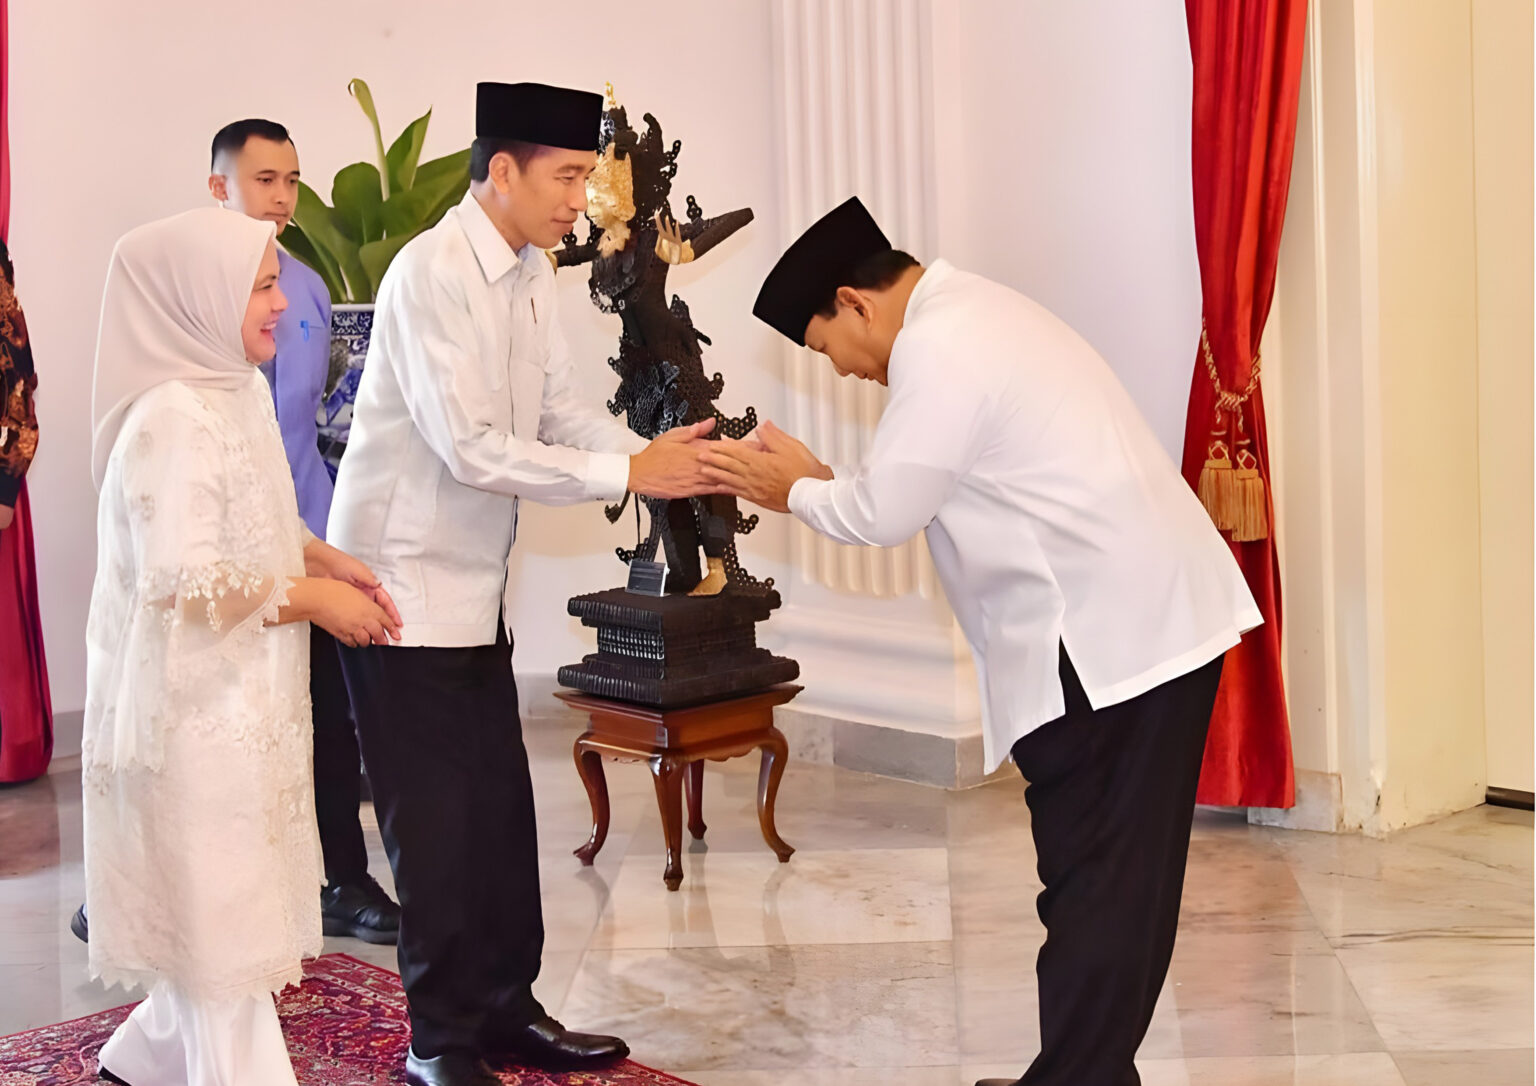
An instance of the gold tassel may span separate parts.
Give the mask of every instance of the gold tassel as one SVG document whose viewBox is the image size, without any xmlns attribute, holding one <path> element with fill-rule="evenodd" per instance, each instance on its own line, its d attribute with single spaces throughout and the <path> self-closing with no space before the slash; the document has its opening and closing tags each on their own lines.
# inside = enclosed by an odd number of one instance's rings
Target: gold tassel
<svg viewBox="0 0 1536 1086">
<path fill-rule="evenodd" d="M 1262 359 L 1255 353 L 1246 386 L 1241 392 L 1227 390 L 1222 387 L 1215 357 L 1205 325 L 1202 320 L 1201 347 L 1206 367 L 1216 394 L 1215 421 L 1206 461 L 1198 482 L 1197 493 L 1219 530 L 1230 533 L 1233 542 L 1247 542 L 1265 539 L 1269 534 L 1267 484 L 1258 470 L 1258 462 L 1248 447 L 1251 442 L 1244 432 L 1243 409 L 1258 388 Z M 1225 439 L 1231 439 L 1234 457 Z"/>
<path fill-rule="evenodd" d="M 1197 495 L 1218 529 L 1225 531 L 1234 528 L 1234 501 L 1236 494 L 1233 465 L 1222 442 L 1216 442 L 1209 447 L 1207 459 L 1198 480 Z"/>
<path fill-rule="evenodd" d="M 1233 542 L 1247 542 L 1265 539 L 1269 533 L 1266 484 L 1258 469 L 1257 461 L 1245 450 L 1239 450 L 1239 464 L 1233 472 L 1234 500 L 1231 529 Z"/>
</svg>

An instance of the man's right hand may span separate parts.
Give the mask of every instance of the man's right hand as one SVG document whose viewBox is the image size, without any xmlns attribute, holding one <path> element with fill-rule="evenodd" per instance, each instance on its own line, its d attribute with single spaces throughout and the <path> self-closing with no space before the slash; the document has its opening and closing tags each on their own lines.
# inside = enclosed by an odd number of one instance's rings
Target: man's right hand
<svg viewBox="0 0 1536 1086">
<path fill-rule="evenodd" d="M 10 528 L 14 520 L 14 507 L 4 505 L 0 505 L 0 531 Z"/>
<path fill-rule="evenodd" d="M 715 420 L 710 418 L 695 424 L 675 428 L 655 439 L 641 452 L 631 456 L 628 487 L 631 492 L 647 497 L 664 499 L 683 498 L 716 492 L 717 486 L 705 479 L 699 444 L 714 429 Z"/>
</svg>

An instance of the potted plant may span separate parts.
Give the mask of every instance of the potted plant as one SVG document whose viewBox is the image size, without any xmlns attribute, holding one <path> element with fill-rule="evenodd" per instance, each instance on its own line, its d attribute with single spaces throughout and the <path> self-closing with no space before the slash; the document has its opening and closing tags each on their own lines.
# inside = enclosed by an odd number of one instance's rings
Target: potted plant
<svg viewBox="0 0 1536 1086">
<path fill-rule="evenodd" d="M 469 148 L 424 163 L 419 160 L 432 110 L 412 122 L 386 150 L 371 90 L 362 79 L 353 79 L 347 87 L 372 126 L 377 162 L 356 162 L 341 169 L 334 178 L 330 206 L 311 188 L 301 182 L 293 220 L 278 239 L 291 254 L 315 270 L 326 283 L 332 302 L 330 371 L 318 421 L 322 453 L 333 476 L 347 440 L 354 399 L 370 336 L 374 302 L 383 276 L 392 259 L 409 240 L 437 223 L 463 196 L 469 185 Z"/>
</svg>

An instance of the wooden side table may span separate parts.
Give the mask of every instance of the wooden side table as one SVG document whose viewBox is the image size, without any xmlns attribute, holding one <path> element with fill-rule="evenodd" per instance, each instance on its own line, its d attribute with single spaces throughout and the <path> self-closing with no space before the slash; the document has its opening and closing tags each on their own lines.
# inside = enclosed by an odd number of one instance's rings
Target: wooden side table
<svg viewBox="0 0 1536 1086">
<path fill-rule="evenodd" d="M 704 759 L 720 761 L 762 750 L 756 806 L 764 839 L 783 863 L 795 852 L 776 832 L 774 817 L 776 796 L 788 756 L 787 739 L 773 724 L 773 708 L 791 701 L 803 688 L 786 682 L 749 695 L 684 708 L 662 709 L 565 690 L 555 692 L 558 699 L 589 714 L 589 727 L 575 742 L 574 757 L 592 806 L 594 826 L 589 841 L 574 852 L 585 866 L 590 866 L 606 840 L 610 819 L 610 806 L 602 759 L 605 755 L 619 760 L 648 761 L 652 772 L 666 841 L 666 860 L 663 878 L 670 892 L 678 889 L 683 879 L 681 863 L 683 784 L 687 784 L 689 833 L 699 840 L 707 830 L 701 813 Z"/>
</svg>

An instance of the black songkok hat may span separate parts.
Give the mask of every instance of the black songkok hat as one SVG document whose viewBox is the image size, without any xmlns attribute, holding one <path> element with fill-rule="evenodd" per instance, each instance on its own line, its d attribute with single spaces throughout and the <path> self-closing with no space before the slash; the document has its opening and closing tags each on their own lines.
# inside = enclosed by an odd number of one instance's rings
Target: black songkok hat
<svg viewBox="0 0 1536 1086">
<path fill-rule="evenodd" d="M 862 202 L 855 196 L 822 217 L 786 250 L 765 280 L 753 308 L 753 314 L 799 346 L 804 346 L 804 334 L 809 321 L 834 297 L 838 288 L 849 284 L 853 271 L 867 259 L 893 248 Z"/>
<path fill-rule="evenodd" d="M 513 84 L 482 82 L 477 86 L 476 138 L 512 140 L 580 151 L 595 151 L 598 147 L 604 100 L 600 94 L 534 83 Z"/>
</svg>

